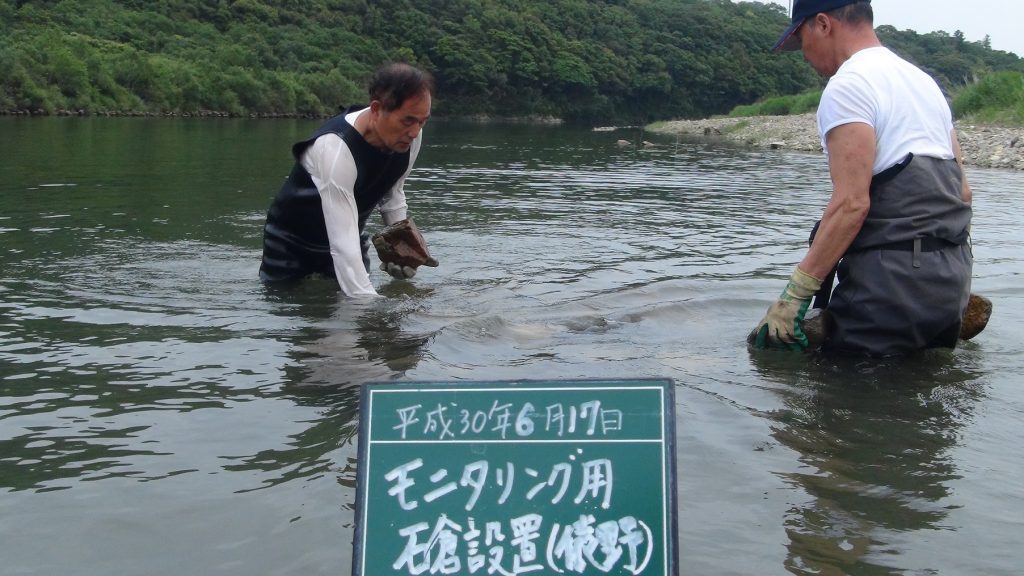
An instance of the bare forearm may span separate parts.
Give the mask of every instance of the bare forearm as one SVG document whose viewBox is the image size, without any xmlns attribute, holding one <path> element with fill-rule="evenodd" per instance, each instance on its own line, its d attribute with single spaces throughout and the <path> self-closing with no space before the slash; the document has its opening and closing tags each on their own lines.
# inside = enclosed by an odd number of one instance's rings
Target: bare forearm
<svg viewBox="0 0 1024 576">
<path fill-rule="evenodd" d="M 802 270 L 820 279 L 825 277 L 834 267 L 858 234 L 870 208 L 870 185 L 872 177 L 872 166 L 875 150 L 873 129 L 866 124 L 853 123 L 835 127 L 827 135 L 829 151 L 829 165 L 833 188 L 832 196 L 822 218 L 814 241 L 808 253 L 799 265 Z"/>
<path fill-rule="evenodd" d="M 820 279 L 824 278 L 834 267 L 853 241 L 860 229 L 867 214 L 869 205 L 863 203 L 844 201 L 834 195 L 823 216 L 813 243 L 807 254 L 800 263 L 799 267 L 807 273 Z"/>
</svg>

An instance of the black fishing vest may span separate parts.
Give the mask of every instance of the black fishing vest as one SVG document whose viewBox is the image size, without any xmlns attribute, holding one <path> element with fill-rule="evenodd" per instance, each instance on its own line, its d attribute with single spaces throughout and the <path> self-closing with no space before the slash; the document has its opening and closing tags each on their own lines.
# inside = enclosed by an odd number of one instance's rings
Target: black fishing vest
<svg viewBox="0 0 1024 576">
<path fill-rule="evenodd" d="M 293 145 L 292 150 L 295 163 L 289 176 L 275 198 L 268 212 L 264 232 L 264 248 L 260 276 L 265 281 L 294 279 L 316 272 L 334 276 L 334 271 L 320 195 L 310 175 L 301 164 L 302 155 L 319 136 L 332 133 L 341 137 L 352 153 L 357 171 L 354 189 L 359 230 L 361 234 L 369 216 L 387 193 L 407 171 L 411 153 L 394 153 L 384 152 L 368 144 L 360 133 L 344 119 L 346 114 L 366 107 L 354 105 L 325 122 L 308 138 Z"/>
</svg>

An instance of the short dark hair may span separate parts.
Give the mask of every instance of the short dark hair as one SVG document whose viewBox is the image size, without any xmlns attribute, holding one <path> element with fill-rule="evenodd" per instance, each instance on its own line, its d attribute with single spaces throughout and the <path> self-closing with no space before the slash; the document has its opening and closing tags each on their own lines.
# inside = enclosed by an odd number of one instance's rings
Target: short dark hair
<svg viewBox="0 0 1024 576">
<path fill-rule="evenodd" d="M 401 107 L 406 100 L 426 92 L 433 95 L 435 87 L 433 77 L 430 73 L 408 64 L 399 62 L 387 64 L 377 69 L 369 81 L 368 91 L 370 100 L 380 100 L 385 111 L 390 111 Z"/>
<path fill-rule="evenodd" d="M 829 15 L 836 19 L 853 25 L 862 24 L 868 24 L 873 26 L 873 12 L 870 1 L 859 1 L 828 12 Z"/>
</svg>

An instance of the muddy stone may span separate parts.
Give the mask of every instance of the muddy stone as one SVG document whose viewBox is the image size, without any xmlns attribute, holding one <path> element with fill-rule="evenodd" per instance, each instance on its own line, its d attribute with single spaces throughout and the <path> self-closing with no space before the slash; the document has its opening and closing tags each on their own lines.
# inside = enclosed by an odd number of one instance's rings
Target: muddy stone
<svg viewBox="0 0 1024 576">
<path fill-rule="evenodd" d="M 381 261 L 415 268 L 422 265 L 430 267 L 436 267 L 440 264 L 430 254 L 423 237 L 411 217 L 384 228 L 372 237 L 372 241 Z"/>
<path fill-rule="evenodd" d="M 993 306 L 991 300 L 985 297 L 972 293 L 970 297 L 961 328 L 960 337 L 963 340 L 969 340 L 981 332 L 986 326 L 991 316 Z"/>
</svg>

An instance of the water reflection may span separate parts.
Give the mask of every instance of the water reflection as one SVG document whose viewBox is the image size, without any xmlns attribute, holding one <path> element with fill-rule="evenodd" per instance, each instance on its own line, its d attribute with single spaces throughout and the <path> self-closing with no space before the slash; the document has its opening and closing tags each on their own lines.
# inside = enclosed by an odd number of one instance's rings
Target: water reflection
<svg viewBox="0 0 1024 576">
<path fill-rule="evenodd" d="M 417 288 L 414 284 L 398 281 L 380 287 L 383 298 L 355 301 L 339 296 L 335 285 L 327 279 L 312 278 L 289 286 L 269 286 L 264 288 L 266 301 L 274 309 L 274 313 L 289 318 L 302 317 L 303 324 L 288 337 L 293 344 L 287 382 L 301 386 L 328 385 L 341 388 L 356 387 L 364 382 L 395 380 L 416 367 L 422 358 L 423 348 L 431 339 L 432 333 L 419 333 L 405 326 L 407 317 L 423 308 L 423 298 L 431 293 L 430 288 Z"/>
<path fill-rule="evenodd" d="M 289 336 L 292 345 L 280 393 L 281 397 L 315 410 L 318 416 L 299 432 L 291 435 L 285 447 L 262 450 L 250 455 L 230 457 L 224 470 L 238 472 L 259 471 L 263 480 L 257 490 L 293 481 L 314 478 L 328 473 L 337 475 L 337 482 L 350 490 L 355 490 L 356 472 L 355 438 L 358 430 L 360 385 L 365 382 L 397 380 L 416 367 L 431 336 L 408 331 L 403 325 L 407 316 L 422 306 L 416 299 L 430 292 L 405 282 L 394 282 L 381 288 L 384 298 L 358 302 L 340 297 L 333 282 L 324 279 L 312 278 L 292 285 L 264 287 L 264 299 L 278 314 L 303 320 L 303 326 Z M 340 465 L 336 462 L 338 449 L 347 449 L 348 454 Z M 350 512 L 355 502 L 346 499 L 341 505 Z"/>
<path fill-rule="evenodd" d="M 904 573 L 900 548 L 893 543 L 893 535 L 946 529 L 951 483 L 961 477 L 953 453 L 963 427 L 971 423 L 973 407 L 984 395 L 969 365 L 969 355 L 933 350 L 908 359 L 866 360 L 842 357 L 817 357 L 811 360 L 773 351 L 752 352 L 753 363 L 766 381 L 775 383 L 784 408 L 769 412 L 773 438 L 798 453 L 799 468 L 778 472 L 783 479 L 809 497 L 805 502 L 794 502 L 784 519 L 789 553 L 784 565 L 789 572 L 803 574 Z"/>
</svg>

